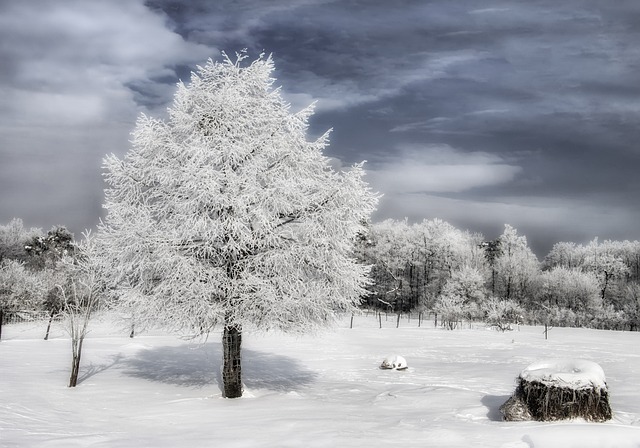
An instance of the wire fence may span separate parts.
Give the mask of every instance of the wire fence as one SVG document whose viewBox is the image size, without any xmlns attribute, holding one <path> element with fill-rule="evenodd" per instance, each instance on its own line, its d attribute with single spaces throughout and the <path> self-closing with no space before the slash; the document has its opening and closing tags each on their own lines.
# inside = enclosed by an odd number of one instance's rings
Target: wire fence
<svg viewBox="0 0 640 448">
<path fill-rule="evenodd" d="M 46 311 L 16 311 L 8 312 L 4 311 L 2 318 L 2 325 L 9 324 L 31 322 L 46 321 L 50 319 L 50 313 Z"/>
</svg>

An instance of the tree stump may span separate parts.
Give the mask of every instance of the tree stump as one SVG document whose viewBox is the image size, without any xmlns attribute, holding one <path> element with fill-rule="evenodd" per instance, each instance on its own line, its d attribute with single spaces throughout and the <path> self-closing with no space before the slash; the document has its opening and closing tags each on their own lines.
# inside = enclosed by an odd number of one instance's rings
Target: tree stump
<svg viewBox="0 0 640 448">
<path fill-rule="evenodd" d="M 521 421 L 525 420 L 550 421 L 581 418 L 587 421 L 600 422 L 611 419 L 612 413 L 609 402 L 608 391 L 603 370 L 599 365 L 591 361 L 549 359 L 533 363 L 520 373 L 515 392 L 500 408 L 505 421 Z"/>
</svg>

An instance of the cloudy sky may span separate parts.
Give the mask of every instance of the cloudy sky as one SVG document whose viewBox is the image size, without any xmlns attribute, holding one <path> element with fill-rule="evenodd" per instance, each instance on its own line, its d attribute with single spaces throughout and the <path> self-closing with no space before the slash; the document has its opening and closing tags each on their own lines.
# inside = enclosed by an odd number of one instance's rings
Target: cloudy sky
<svg viewBox="0 0 640 448">
<path fill-rule="evenodd" d="M 124 154 L 137 116 L 142 112 L 163 118 L 179 79 L 186 80 L 197 64 L 246 48 L 253 57 L 264 51 L 274 55 L 278 81 L 294 110 L 318 100 L 310 137 L 334 128 L 328 154 L 346 166 L 367 159 L 368 179 L 374 189 L 385 195 L 373 220 L 408 217 L 411 222 L 438 217 L 462 229 L 483 232 L 488 239 L 498 237 L 507 222 L 523 233 L 541 258 L 558 241 L 586 242 L 594 238 L 640 240 L 640 3 L 636 0 L 321 0 L 38 0 L 20 1 L 0 0 L 0 224 L 18 216 L 30 227 L 68 226 L 79 238 L 81 230 L 94 227 L 102 213 L 101 161 L 106 153 Z"/>
</svg>

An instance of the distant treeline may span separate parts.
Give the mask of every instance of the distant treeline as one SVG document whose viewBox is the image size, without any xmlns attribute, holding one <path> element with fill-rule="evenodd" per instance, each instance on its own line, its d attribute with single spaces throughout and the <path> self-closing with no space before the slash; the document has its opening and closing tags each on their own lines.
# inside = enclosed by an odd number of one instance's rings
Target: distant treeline
<svg viewBox="0 0 640 448">
<path fill-rule="evenodd" d="M 388 220 L 370 225 L 370 233 L 358 240 L 358 256 L 366 263 L 373 265 L 371 295 L 365 298 L 367 306 L 396 311 L 433 311 L 440 314 L 443 325 L 453 329 L 460 320 L 483 320 L 496 325 L 505 325 L 516 320 L 525 323 L 564 326 L 580 326 L 606 329 L 637 330 L 640 320 L 640 241 L 599 241 L 595 239 L 586 245 L 563 242 L 557 243 L 541 262 L 528 246 L 526 237 L 518 234 L 516 229 L 508 225 L 497 239 L 488 242 L 481 234 L 460 230 L 445 222 L 437 219 L 409 225 L 407 221 Z"/>
<path fill-rule="evenodd" d="M 388 220 L 370 225 L 368 234 L 360 236 L 356 243 L 356 255 L 362 262 L 372 266 L 370 294 L 363 298 L 363 306 L 401 313 L 412 311 L 436 312 L 441 324 L 447 328 L 455 328 L 461 320 L 483 321 L 503 329 L 516 322 L 557 326 L 580 326 L 605 329 L 637 330 L 640 323 L 640 241 L 599 241 L 595 239 L 586 245 L 564 242 L 556 243 L 543 260 L 538 260 L 527 244 L 526 237 L 518 234 L 516 229 L 508 225 L 497 239 L 488 241 L 481 234 L 460 230 L 445 222 L 437 219 L 409 225 L 407 221 Z M 73 253 L 75 246 L 73 235 L 62 226 L 53 228 L 47 232 L 35 228 L 27 229 L 18 218 L 5 225 L 0 225 L 0 314 L 21 311 L 46 311 L 54 315 L 60 307 L 57 284 L 62 281 L 57 265 L 62 256 Z"/>
</svg>

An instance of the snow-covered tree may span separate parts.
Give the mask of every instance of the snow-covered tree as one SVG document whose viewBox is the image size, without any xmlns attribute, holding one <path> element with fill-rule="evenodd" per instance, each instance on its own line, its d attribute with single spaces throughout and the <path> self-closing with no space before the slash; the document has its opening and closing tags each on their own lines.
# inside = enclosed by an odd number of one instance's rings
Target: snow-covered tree
<svg viewBox="0 0 640 448">
<path fill-rule="evenodd" d="M 55 269 L 45 269 L 41 271 L 35 271 L 31 274 L 41 278 L 45 283 L 47 292 L 40 304 L 40 308 L 48 313 L 49 317 L 45 334 L 44 340 L 48 340 L 52 324 L 55 318 L 63 311 L 64 305 L 64 298 L 58 286 L 64 283 L 67 275 L 59 262 Z"/>
<path fill-rule="evenodd" d="M 47 293 L 47 285 L 42 276 L 37 273 L 31 272 L 25 268 L 24 264 L 14 260 L 6 259 L 0 262 L 0 339 L 2 331 L 2 324 L 5 315 L 21 311 L 35 311 Z"/>
<path fill-rule="evenodd" d="M 358 264 L 353 255 L 353 242 L 376 206 L 377 196 L 365 185 L 361 163 L 344 172 L 335 172 L 322 152 L 328 143 L 328 133 L 311 142 L 306 137 L 312 106 L 294 114 L 273 84 L 273 59 L 262 56 L 250 64 L 243 64 L 244 54 L 232 60 L 226 56 L 222 63 L 210 61 L 192 75 L 190 84 L 179 84 L 167 121 L 141 116 L 134 131 L 132 147 L 123 160 L 112 155 L 106 158 L 106 218 L 100 229 L 100 238 L 118 287 L 124 293 L 129 287 L 134 292 L 122 295 L 139 320 L 158 320 L 192 336 L 208 333 L 217 323 L 223 326 L 223 368 L 224 396 L 231 398 L 242 396 L 240 344 L 243 327 L 249 325 L 262 329 L 302 330 L 331 323 L 337 311 L 353 311 L 366 291 L 368 267 Z"/>
<path fill-rule="evenodd" d="M 603 302 L 608 298 L 607 294 L 608 290 L 612 285 L 614 279 L 624 278 L 629 272 L 629 268 L 613 247 L 615 245 L 610 241 L 606 241 L 600 245 L 596 237 L 586 248 L 587 254 L 585 262 L 585 269 L 595 273 L 601 286 L 601 297 Z"/>
<path fill-rule="evenodd" d="M 501 299 L 495 297 L 491 297 L 483 303 L 482 308 L 487 325 L 503 332 L 513 329 L 513 324 L 521 323 L 523 319 L 524 310 L 515 300 Z"/>
<path fill-rule="evenodd" d="M 442 292 L 444 286 L 456 270 L 468 266 L 480 269 L 483 262 L 478 244 L 483 238 L 479 235 L 460 230 L 448 223 L 439 219 L 432 220 L 424 220 L 415 226 L 415 244 L 417 248 L 417 269 L 420 273 L 419 282 L 424 296 L 434 298 Z"/>
<path fill-rule="evenodd" d="M 441 295 L 437 298 L 433 307 L 434 311 L 440 316 L 441 323 L 446 329 L 453 330 L 457 327 L 458 323 L 462 321 L 466 314 L 465 299 L 461 296 L 454 293 Z"/>
<path fill-rule="evenodd" d="M 9 259 L 25 262 L 28 260 L 29 256 L 25 248 L 29 241 L 35 238 L 43 236 L 42 230 L 36 228 L 26 229 L 21 219 L 15 218 L 5 225 L 0 225 L 0 260 Z"/>
<path fill-rule="evenodd" d="M 64 226 L 55 226 L 44 235 L 36 235 L 29 239 L 24 246 L 24 250 L 29 254 L 29 265 L 34 269 L 55 269 L 57 263 L 64 255 L 72 255 L 75 250 L 75 246 L 73 234 L 68 231 Z"/>
<path fill-rule="evenodd" d="M 480 311 L 487 294 L 485 286 L 485 278 L 479 270 L 473 267 L 465 266 L 457 269 L 453 272 L 451 277 L 444 286 L 442 292 L 443 296 L 463 298 L 463 305 L 464 317 L 468 319 L 474 319 L 480 317 Z"/>
<path fill-rule="evenodd" d="M 638 282 L 640 271 L 640 241 L 614 241 L 606 240 L 602 243 L 596 238 L 586 245 L 578 245 L 571 243 L 557 243 L 545 259 L 545 269 L 556 267 L 574 267 L 586 273 L 594 275 L 598 282 L 601 307 L 596 314 L 592 314 L 591 323 L 601 328 L 618 328 L 615 321 L 619 320 L 619 313 L 623 311 L 625 315 L 636 306 L 633 302 L 627 303 L 630 297 L 626 293 L 629 287 Z M 612 326 L 608 327 L 607 319 L 609 319 Z"/>
<path fill-rule="evenodd" d="M 543 261 L 543 268 L 549 269 L 554 267 L 573 268 L 580 268 L 584 263 L 584 251 L 581 246 L 579 246 L 572 242 L 557 242 L 552 248 Z"/>
<path fill-rule="evenodd" d="M 374 282 L 370 304 L 379 307 L 392 307 L 401 311 L 404 300 L 410 296 L 410 279 L 408 274 L 412 268 L 411 258 L 414 246 L 411 240 L 411 227 L 406 220 L 400 221 L 389 219 L 372 225 L 371 230 L 365 243 L 364 252 L 365 263 L 373 265 L 371 275 Z"/>
<path fill-rule="evenodd" d="M 504 232 L 499 238 L 499 254 L 495 260 L 494 267 L 496 271 L 496 283 L 495 294 L 503 298 L 521 301 L 526 299 L 531 292 L 531 283 L 539 273 L 540 269 L 540 264 L 535 255 L 528 246 L 526 236 L 518 235 L 517 230 L 506 223 Z"/>
<path fill-rule="evenodd" d="M 640 326 L 640 284 L 634 283 L 627 286 L 626 290 L 624 306 L 623 310 L 626 318 L 626 323 L 631 331 L 637 331 Z"/>
<path fill-rule="evenodd" d="M 476 268 L 468 266 L 463 266 L 453 272 L 451 277 L 444 286 L 443 293 L 453 293 L 464 297 L 466 301 L 481 304 L 487 294 L 485 286 L 485 279 L 481 272 Z"/>
<path fill-rule="evenodd" d="M 542 272 L 539 278 L 536 290 L 536 294 L 540 304 L 550 307 L 558 307 L 571 309 L 576 312 L 581 311 L 587 311 L 594 312 L 602 307 L 602 301 L 599 295 L 599 287 L 598 280 L 593 272 L 585 272 L 580 270 L 561 267 L 556 267 L 550 270 Z"/>
<path fill-rule="evenodd" d="M 408 224 L 407 219 L 400 221 L 390 219 L 372 225 L 369 237 L 364 243 L 364 258 L 374 266 L 372 273 L 375 283 L 373 299 L 370 303 L 394 303 L 396 309 L 423 309 L 432 307 L 435 299 L 442 291 L 443 287 L 455 271 L 466 266 L 484 270 L 485 262 L 480 244 L 483 239 L 481 235 L 461 231 L 440 219 L 424 220 L 420 223 Z"/>
</svg>

